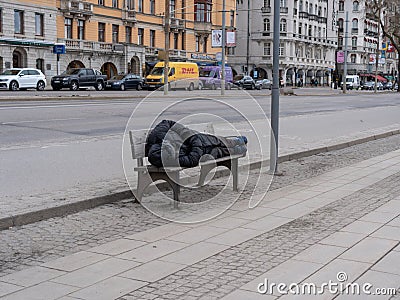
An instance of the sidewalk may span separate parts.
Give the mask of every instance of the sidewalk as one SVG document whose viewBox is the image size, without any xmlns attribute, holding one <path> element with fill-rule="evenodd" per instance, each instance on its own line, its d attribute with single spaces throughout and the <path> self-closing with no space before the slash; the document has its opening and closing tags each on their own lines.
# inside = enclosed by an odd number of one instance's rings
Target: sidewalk
<svg viewBox="0 0 400 300">
<path fill-rule="evenodd" d="M 183 225 L 171 223 L 128 236 L 96 247 L 0 278 L 0 299 L 124 299 L 241 299 L 332 299 L 336 296 L 326 289 L 324 294 L 313 297 L 309 295 L 297 296 L 283 295 L 275 288 L 272 294 L 263 295 L 256 292 L 267 279 L 269 283 L 312 283 L 319 286 L 329 281 L 346 283 L 355 282 L 360 284 L 371 283 L 371 293 L 377 288 L 400 288 L 400 185 L 400 149 L 279 189 L 269 192 L 257 208 L 249 210 L 246 197 L 241 197 L 237 203 L 217 219 L 193 225 Z M 392 296 L 366 296 L 362 293 L 358 299 L 388 299 Z M 334 299 L 347 299 L 358 297 L 341 295 Z"/>
</svg>

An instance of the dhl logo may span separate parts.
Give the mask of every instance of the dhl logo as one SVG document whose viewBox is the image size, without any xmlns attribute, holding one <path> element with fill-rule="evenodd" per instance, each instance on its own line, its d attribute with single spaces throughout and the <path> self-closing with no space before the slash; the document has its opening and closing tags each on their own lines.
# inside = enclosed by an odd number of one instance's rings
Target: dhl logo
<svg viewBox="0 0 400 300">
<path fill-rule="evenodd" d="M 194 68 L 182 68 L 182 74 L 194 74 L 196 73 Z"/>
</svg>

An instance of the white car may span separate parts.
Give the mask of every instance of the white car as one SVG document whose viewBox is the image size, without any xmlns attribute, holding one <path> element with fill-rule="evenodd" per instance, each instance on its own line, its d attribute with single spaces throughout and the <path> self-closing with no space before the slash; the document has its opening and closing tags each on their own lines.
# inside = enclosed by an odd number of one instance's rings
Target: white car
<svg viewBox="0 0 400 300">
<path fill-rule="evenodd" d="M 22 90 L 30 88 L 34 88 L 41 92 L 46 86 L 46 79 L 44 74 L 40 70 L 32 68 L 13 68 L 5 71 L 0 75 L 0 88 L 8 89 L 14 91 L 18 90 Z"/>
</svg>

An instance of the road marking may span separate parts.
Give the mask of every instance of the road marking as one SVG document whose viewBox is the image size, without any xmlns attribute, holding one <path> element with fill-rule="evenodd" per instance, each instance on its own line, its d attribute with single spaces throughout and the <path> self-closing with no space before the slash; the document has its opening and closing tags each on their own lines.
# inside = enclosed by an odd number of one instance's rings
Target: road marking
<svg viewBox="0 0 400 300">
<path fill-rule="evenodd" d="M 121 102 L 113 103 L 109 102 L 111 103 L 101 103 L 103 104 L 97 103 L 93 103 L 75 104 L 55 105 L 50 105 L 30 106 L 16 106 L 4 107 L 0 107 L 0 110 L 4 110 L 21 109 L 32 109 L 47 108 L 51 108 L 70 107 L 76 107 L 95 106 L 102 106 L 119 105 L 134 104 L 131 102 Z"/>
<path fill-rule="evenodd" d="M 40 120 L 22 121 L 6 122 L 2 122 L 1 125 L 17 124 L 28 123 L 44 122 L 59 121 L 76 120 L 81 120 L 84 118 L 66 118 L 62 119 L 46 119 Z"/>
</svg>

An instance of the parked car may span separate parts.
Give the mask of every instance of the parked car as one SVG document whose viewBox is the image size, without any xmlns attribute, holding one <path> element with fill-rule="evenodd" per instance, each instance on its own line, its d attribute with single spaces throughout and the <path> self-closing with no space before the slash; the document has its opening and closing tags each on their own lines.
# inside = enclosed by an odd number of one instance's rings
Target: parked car
<svg viewBox="0 0 400 300">
<path fill-rule="evenodd" d="M 366 82 L 365 82 L 361 88 L 361 89 L 366 90 L 375 90 L 375 81 L 368 81 Z M 378 81 L 377 84 L 377 90 L 383 90 L 384 88 L 384 86 L 382 82 Z"/>
<path fill-rule="evenodd" d="M 31 68 L 13 68 L 5 71 L 0 75 L 0 88 L 8 89 L 12 91 L 29 89 L 30 88 L 34 88 L 40 91 L 44 90 L 46 86 L 46 79 L 44 74 L 40 70 Z"/>
<path fill-rule="evenodd" d="M 387 82 L 383 84 L 383 89 L 386 90 L 392 90 L 393 88 L 393 83 L 391 81 L 387 81 Z"/>
<path fill-rule="evenodd" d="M 96 70 L 93 69 L 81 68 L 78 69 L 72 68 L 59 75 L 52 77 L 51 81 L 51 85 L 54 90 L 59 90 L 63 88 L 68 88 L 71 90 L 75 91 L 82 87 L 95 87 L 95 89 L 99 91 L 104 89 L 107 76 L 102 74 Z"/>
<path fill-rule="evenodd" d="M 109 80 L 107 80 L 106 85 L 106 89 L 117 89 L 123 91 L 127 89 L 133 89 L 142 90 L 144 83 L 145 79 L 142 77 L 138 75 L 132 74 L 119 74 L 121 75 L 114 76 Z"/>
<path fill-rule="evenodd" d="M 203 88 L 209 88 L 214 90 L 221 87 L 222 73 L 222 66 L 202 66 L 204 67 L 200 67 L 199 74 L 199 78 Z M 233 75 L 231 67 L 227 66 L 225 66 L 225 88 L 227 89 L 231 89 L 233 80 Z"/>
<path fill-rule="evenodd" d="M 272 84 L 270 80 L 268 79 L 264 79 L 260 80 L 257 80 L 256 83 L 257 87 L 260 87 L 260 89 L 270 89 L 271 91 L 272 85 Z"/>
<path fill-rule="evenodd" d="M 242 77 L 236 77 L 237 80 L 233 83 L 240 88 L 245 89 L 254 89 L 256 88 L 256 84 L 253 78 L 249 76 L 246 75 Z M 241 79 L 238 79 L 239 78 Z"/>
</svg>

